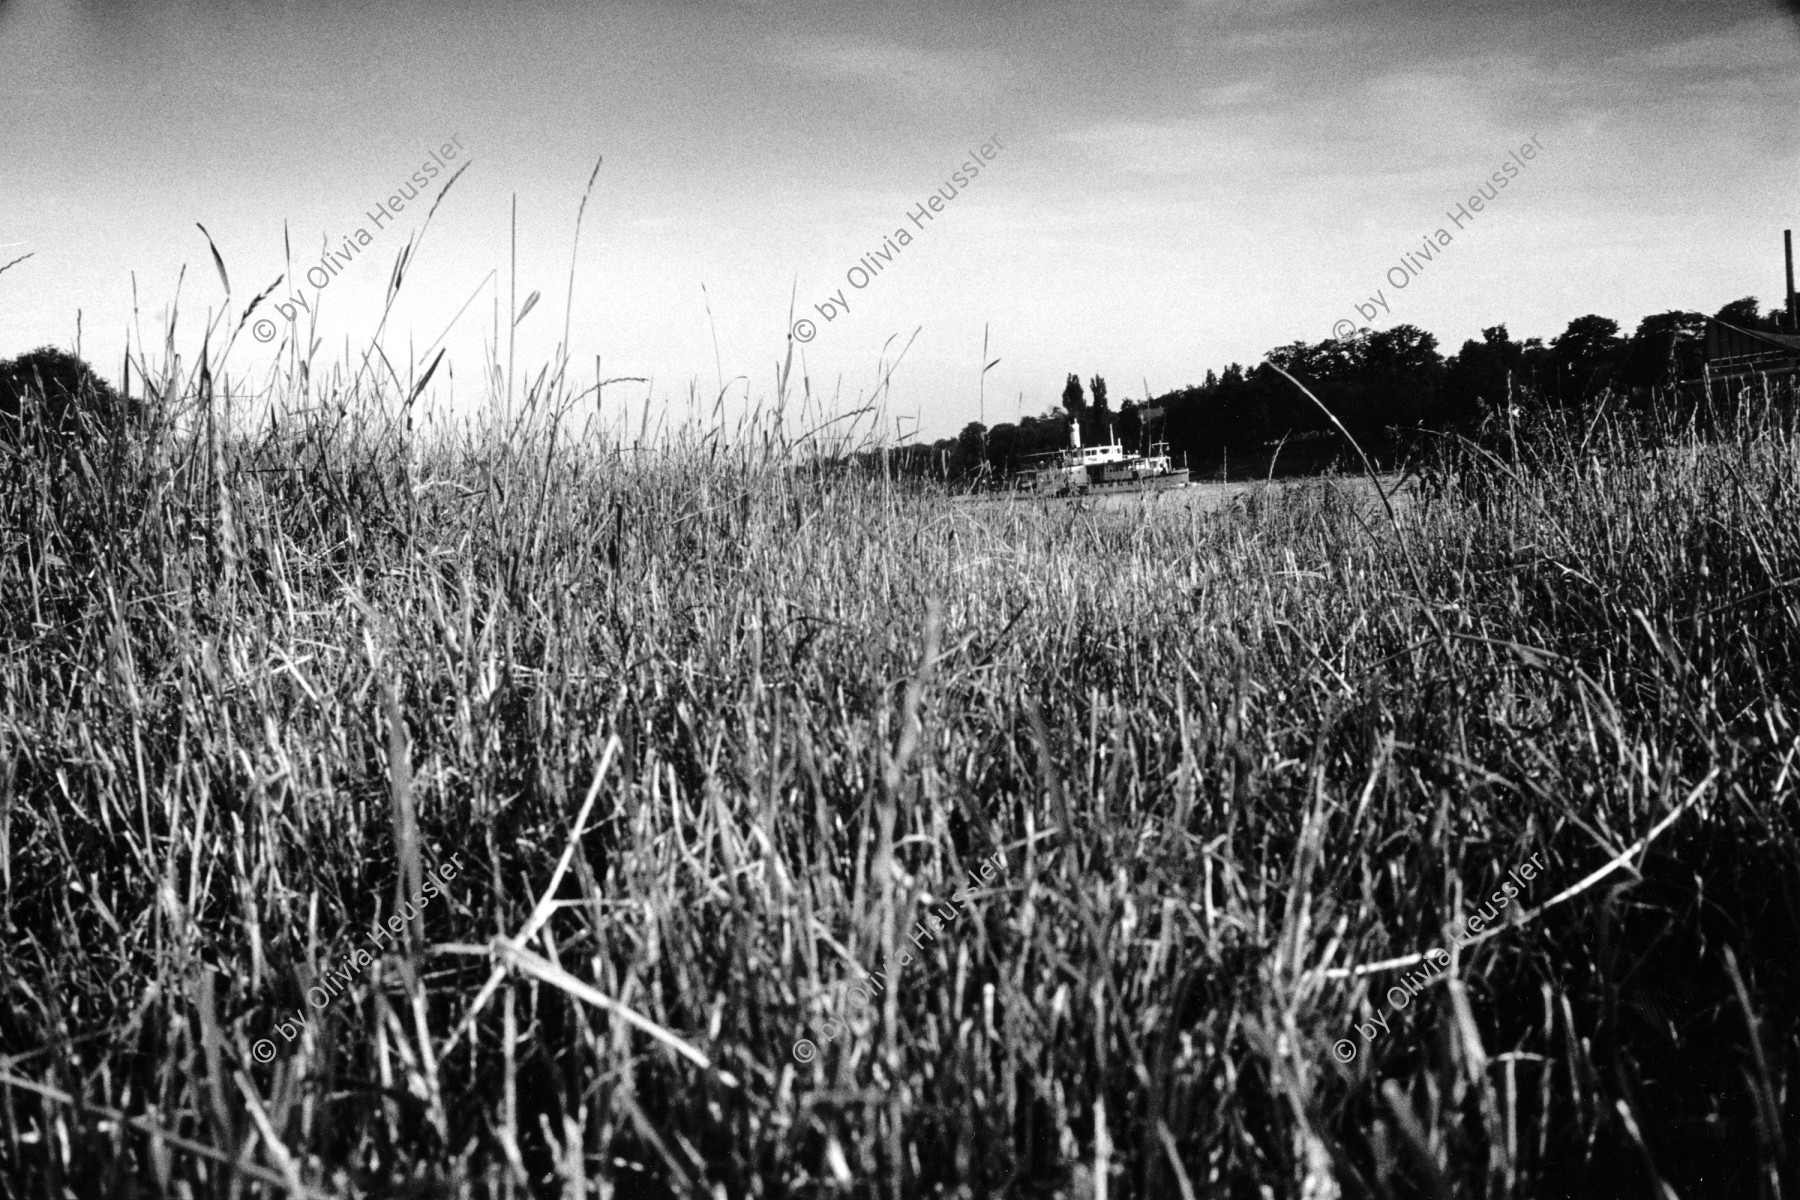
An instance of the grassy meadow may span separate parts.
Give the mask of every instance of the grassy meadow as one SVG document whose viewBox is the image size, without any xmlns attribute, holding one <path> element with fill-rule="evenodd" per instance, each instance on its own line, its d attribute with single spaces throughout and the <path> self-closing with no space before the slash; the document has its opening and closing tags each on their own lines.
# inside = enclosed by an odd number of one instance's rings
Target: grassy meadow
<svg viewBox="0 0 1800 1200">
<path fill-rule="evenodd" d="M 0 457 L 0 1196 L 898 1197 L 1779 1196 L 1795 1188 L 1800 745 L 1800 444 L 1774 420 L 1707 442 L 1604 415 L 1440 454 L 1391 517 L 1366 483 L 1327 480 L 1248 490 L 1214 512 L 1174 503 L 977 503 L 816 462 L 791 416 L 671 431 L 627 453 L 628 435 L 570 434 L 547 389 L 511 416 L 455 426 L 417 421 L 402 389 L 291 379 L 274 417 L 227 419 L 224 384 L 170 367 L 152 378 L 151 424 Z M 1401 981 L 1532 854 L 1546 865 L 1496 928 L 1412 993 Z M 1005 866 L 933 940 L 912 937 L 996 853 Z M 399 904 L 453 860 L 461 866 L 421 910 Z M 888 984 L 863 1008 L 844 998 L 875 970 Z"/>
</svg>

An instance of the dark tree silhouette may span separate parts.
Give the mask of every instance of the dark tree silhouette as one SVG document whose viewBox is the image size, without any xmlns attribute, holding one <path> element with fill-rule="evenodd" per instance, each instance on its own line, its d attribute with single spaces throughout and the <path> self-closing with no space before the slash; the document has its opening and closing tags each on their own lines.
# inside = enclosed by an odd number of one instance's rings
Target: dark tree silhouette
<svg viewBox="0 0 1800 1200">
<path fill-rule="evenodd" d="M 1145 426 L 1142 412 L 1134 401 L 1128 399 L 1122 403 L 1118 416 L 1118 432 L 1121 443 L 1129 450 L 1142 452 L 1145 448 Z"/>
<path fill-rule="evenodd" d="M 1619 342 L 1618 333 L 1620 327 L 1616 321 L 1592 313 L 1572 320 L 1563 334 L 1552 341 L 1551 346 L 1565 362 L 1596 358 L 1615 348 Z"/>
<path fill-rule="evenodd" d="M 1657 403 L 1657 397 L 1698 376 L 1702 368 L 1706 317 L 1697 311 L 1671 310 L 1642 317 L 1630 339 L 1621 337 L 1619 322 L 1592 313 L 1576 318 L 1549 345 L 1535 337 L 1516 342 L 1503 323 L 1485 328 L 1446 361 L 1431 333 L 1403 323 L 1386 330 L 1360 329 L 1346 337 L 1288 343 L 1268 351 L 1267 359 L 1301 381 L 1366 452 L 1383 464 L 1404 461 L 1426 442 L 1421 431 L 1452 430 L 1483 438 L 1506 404 L 1518 406 L 1503 426 L 1526 428 L 1543 416 L 1543 406 L 1582 406 L 1607 390 L 1634 407 Z M 1068 448 L 1072 425 L 1086 447 L 1116 438 L 1135 451 L 1159 440 L 1196 472 L 1259 476 L 1278 467 L 1283 474 L 1331 469 L 1344 448 L 1333 423 L 1310 399 L 1272 369 L 1250 370 L 1234 363 L 1194 384 L 1111 408 L 1105 379 L 1067 375 L 1060 408 L 985 431 L 975 424 L 914 456 L 921 474 L 958 476 L 983 461 L 997 470 L 1016 469 L 1034 455 Z M 1753 296 L 1723 306 L 1718 318 L 1747 329 L 1772 328 Z"/>
<path fill-rule="evenodd" d="M 1556 387 L 1559 400 L 1566 405 L 1596 392 L 1609 383 L 1612 371 L 1622 354 L 1626 342 L 1618 336 L 1619 324 L 1615 321 L 1592 313 L 1573 319 L 1563 334 L 1552 341 L 1551 346 L 1556 373 Z"/>
<path fill-rule="evenodd" d="M 1633 335 L 1619 369 L 1620 379 L 1629 388 L 1646 388 L 1668 384 L 1691 372 L 1694 364 L 1688 361 L 1703 335 L 1707 318 L 1702 313 L 1682 310 L 1671 310 L 1643 317 Z M 1683 349 L 1691 351 L 1685 357 L 1682 353 Z"/>
<path fill-rule="evenodd" d="M 1407 323 L 1382 331 L 1361 330 L 1351 336 L 1312 344 L 1296 342 L 1271 350 L 1268 359 L 1308 385 L 1320 399 L 1352 431 L 1374 431 L 1391 424 L 1411 425 L 1427 417 L 1435 403 L 1443 368 L 1434 335 Z M 1275 437 L 1324 429 L 1316 409 L 1288 384 L 1274 390 L 1274 405 L 1268 412 Z"/>
<path fill-rule="evenodd" d="M 971 421 L 963 428 L 957 437 L 953 454 L 952 477 L 961 476 L 976 469 L 986 461 L 985 456 L 986 427 L 977 421 Z"/>
<path fill-rule="evenodd" d="M 1017 424 L 1003 423 L 986 430 L 986 462 L 995 472 L 1004 473 L 1017 468 L 1021 454 L 1021 432 Z"/>
<path fill-rule="evenodd" d="M 0 362 L 0 443 L 18 445 L 46 439 L 59 440 L 80 432 L 86 424 L 104 430 L 140 413 L 140 405 L 125 400 L 80 358 L 49 346 Z"/>
<path fill-rule="evenodd" d="M 1715 315 L 1715 319 L 1748 330 L 1757 330 L 1764 327 L 1764 317 L 1759 314 L 1759 300 L 1753 296 L 1747 296 L 1728 303 L 1720 308 Z"/>
<path fill-rule="evenodd" d="M 1482 329 L 1482 341 L 1468 340 L 1449 364 L 1444 383 L 1442 408 L 1445 418 L 1454 425 L 1465 425 L 1503 407 L 1514 390 L 1524 385 L 1524 347 L 1511 340 L 1505 324 Z"/>
<path fill-rule="evenodd" d="M 1068 377 L 1062 395 L 1062 405 L 1073 416 L 1079 418 L 1086 406 L 1081 383 L 1077 374 L 1071 373 Z"/>
</svg>

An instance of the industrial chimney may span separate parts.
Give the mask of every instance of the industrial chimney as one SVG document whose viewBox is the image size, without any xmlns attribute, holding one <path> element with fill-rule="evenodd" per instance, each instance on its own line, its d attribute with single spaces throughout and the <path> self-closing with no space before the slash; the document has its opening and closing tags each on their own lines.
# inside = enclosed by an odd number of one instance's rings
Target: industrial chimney
<svg viewBox="0 0 1800 1200">
<path fill-rule="evenodd" d="M 1787 298 L 1786 307 L 1788 328 L 1790 332 L 1800 333 L 1800 306 L 1797 302 L 1795 284 L 1792 230 L 1784 230 L 1784 249 L 1785 253 Z"/>
</svg>

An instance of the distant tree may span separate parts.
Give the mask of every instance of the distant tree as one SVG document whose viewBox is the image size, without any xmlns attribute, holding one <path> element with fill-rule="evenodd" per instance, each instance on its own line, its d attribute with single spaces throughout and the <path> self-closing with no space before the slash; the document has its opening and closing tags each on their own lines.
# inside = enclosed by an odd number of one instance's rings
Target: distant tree
<svg viewBox="0 0 1800 1200">
<path fill-rule="evenodd" d="M 1270 416 L 1274 394 L 1260 371 L 1256 379 L 1248 376 L 1240 363 L 1228 364 L 1220 378 L 1218 387 L 1205 405 L 1196 432 L 1201 436 L 1187 446 L 1189 452 L 1210 457 L 1223 450 L 1252 451 L 1271 437 L 1273 428 Z M 1282 387 L 1291 394 L 1292 388 L 1282 380 Z"/>
<path fill-rule="evenodd" d="M 107 429 L 126 418 L 141 415 L 141 405 L 126 401 L 77 356 L 46 346 L 0 363 L 0 442 L 18 444 L 46 436 L 59 438 L 78 433 L 86 422 Z"/>
<path fill-rule="evenodd" d="M 1644 317 L 1631 338 L 1619 368 L 1619 377 L 1626 386 L 1634 389 L 1662 386 L 1680 378 L 1684 367 L 1677 361 L 1683 345 L 1695 345 L 1703 335 L 1707 318 L 1701 312 L 1670 310 Z"/>
<path fill-rule="evenodd" d="M 1003 423 L 990 428 L 987 432 L 986 445 L 986 460 L 991 468 L 998 473 L 1005 473 L 1017 469 L 1020 457 L 1021 433 L 1019 426 L 1009 423 Z"/>
<path fill-rule="evenodd" d="M 1077 375 L 1071 374 L 1065 386 L 1062 401 L 1078 428 L 1083 445 L 1092 445 L 1107 439 L 1111 413 L 1101 405 L 1104 399 L 1104 382 L 1096 376 L 1093 381 L 1100 386 L 1101 392 L 1090 399 L 1084 399 L 1081 382 Z"/>
<path fill-rule="evenodd" d="M 1090 380 L 1091 406 L 1097 413 L 1105 413 L 1109 411 L 1107 397 L 1107 389 L 1103 377 L 1096 375 Z"/>
<path fill-rule="evenodd" d="M 1269 361 L 1299 378 L 1301 382 L 1314 387 L 1330 382 L 1348 379 L 1355 372 L 1357 344 L 1354 340 L 1333 338 L 1314 344 L 1299 340 L 1270 350 L 1266 356 Z"/>
<path fill-rule="evenodd" d="M 1633 335 L 1633 341 L 1672 333 L 1685 337 L 1698 337 L 1703 335 L 1706 317 L 1703 313 L 1685 310 L 1670 310 L 1665 312 L 1646 316 L 1642 319 Z"/>
<path fill-rule="evenodd" d="M 1433 334 L 1404 323 L 1386 331 L 1360 330 L 1346 338 L 1333 338 L 1314 344 L 1298 341 L 1269 351 L 1268 360 L 1296 377 L 1352 431 L 1378 431 L 1390 425 L 1413 425 L 1427 417 L 1435 401 L 1444 366 Z M 1324 429 L 1316 408 L 1289 385 L 1276 386 L 1268 412 L 1273 436 Z"/>
<path fill-rule="evenodd" d="M 1082 386 L 1078 375 L 1072 373 L 1068 375 L 1062 395 L 1062 406 L 1073 416 L 1079 417 L 1086 407 Z"/>
<path fill-rule="evenodd" d="M 1573 319 L 1563 334 L 1552 341 L 1551 348 L 1556 374 L 1555 386 L 1558 399 L 1565 404 L 1572 403 L 1598 391 L 1609 383 L 1613 369 L 1622 355 L 1626 342 L 1618 336 L 1620 325 L 1615 321 L 1592 313 Z"/>
<path fill-rule="evenodd" d="M 1389 329 L 1355 335 L 1359 343 L 1354 356 L 1363 402 L 1361 415 L 1363 427 L 1372 430 L 1389 426 L 1415 426 L 1430 417 L 1436 407 L 1445 369 L 1435 335 L 1404 322 Z"/>
<path fill-rule="evenodd" d="M 1128 450 L 1139 451 L 1143 449 L 1144 420 L 1140 408 L 1131 400 L 1126 400 L 1121 406 L 1118 416 L 1118 432 L 1121 442 Z"/>
<path fill-rule="evenodd" d="M 977 421 L 966 424 L 956 439 L 952 457 L 951 476 L 958 477 L 971 473 L 986 461 L 985 455 L 986 427 Z"/>
<path fill-rule="evenodd" d="M 1476 421 L 1485 413 L 1495 411 L 1507 402 L 1513 388 L 1523 384 L 1524 347 L 1512 340 L 1504 324 L 1482 329 L 1482 341 L 1468 340 L 1447 366 L 1440 409 L 1442 420 L 1454 426 Z"/>
<path fill-rule="evenodd" d="M 1553 349 L 1566 361 L 1596 358 L 1617 347 L 1619 328 L 1617 321 L 1592 314 L 1572 319 L 1564 333 L 1551 342 Z"/>
<path fill-rule="evenodd" d="M 1022 465 L 1027 456 L 1058 451 L 1069 445 L 1069 428 L 1073 417 L 1067 412 L 1054 410 L 1039 416 L 1026 416 L 1019 421 L 1012 449 L 1014 465 Z M 994 435 L 990 434 L 990 453 L 994 444 Z"/>
<path fill-rule="evenodd" d="M 1357 365 L 1364 370 L 1374 369 L 1401 374 L 1432 371 L 1441 365 L 1436 336 L 1410 324 L 1402 323 L 1389 329 L 1357 335 L 1356 341 L 1360 343 Z"/>
<path fill-rule="evenodd" d="M 1763 327 L 1763 318 L 1759 313 L 1759 300 L 1753 296 L 1747 296 L 1728 303 L 1720 308 L 1714 318 L 1742 329 L 1755 330 Z"/>
</svg>

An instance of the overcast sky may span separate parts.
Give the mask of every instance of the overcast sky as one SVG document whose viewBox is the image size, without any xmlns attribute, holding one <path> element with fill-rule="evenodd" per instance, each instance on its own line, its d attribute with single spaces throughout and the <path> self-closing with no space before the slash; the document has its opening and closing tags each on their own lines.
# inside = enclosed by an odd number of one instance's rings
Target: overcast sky
<svg viewBox="0 0 1800 1200">
<path fill-rule="evenodd" d="M 178 298 L 177 347 L 189 357 L 226 297 L 197 223 L 212 233 L 231 278 L 231 318 L 285 270 L 284 235 L 292 239 L 294 289 L 320 305 L 321 364 L 368 345 L 395 257 L 424 217 L 424 200 L 381 228 L 368 216 L 444 143 L 459 138 L 471 165 L 440 207 L 381 341 L 393 361 L 417 360 L 474 296 L 448 338 L 458 403 L 474 403 L 506 286 L 511 197 L 518 201 L 518 297 L 545 296 L 517 328 L 519 375 L 536 374 L 561 340 L 576 207 L 597 155 L 605 155 L 576 258 L 571 342 L 579 373 L 653 377 L 608 399 L 677 403 L 742 375 L 734 394 L 767 397 L 788 342 L 790 300 L 817 328 L 802 357 L 815 387 L 851 400 L 871 389 L 884 343 L 921 331 L 893 383 L 893 405 L 938 437 L 977 417 L 983 326 L 989 327 L 988 423 L 1053 406 L 1069 371 L 1107 376 L 1115 400 L 1181 386 L 1284 342 L 1327 338 L 1337 323 L 1422 325 L 1449 351 L 1499 321 L 1517 336 L 1555 336 L 1572 317 L 1596 311 L 1625 325 L 1671 306 L 1711 311 L 1745 293 L 1780 302 L 1782 228 L 1800 226 L 1800 26 L 1771 0 L 1468 4 L 1339 0 L 831 5 L 821 3 L 275 2 L 0 3 L 0 261 L 34 256 L 0 275 L 0 356 L 74 340 L 79 309 L 86 357 L 115 379 L 128 328 L 155 356 Z M 998 139 L 998 155 L 921 229 L 905 217 L 958 171 L 971 148 Z M 1460 228 L 1446 217 L 1533 137 L 1543 150 Z M 362 227 L 370 241 L 322 290 L 305 284 L 305 269 Z M 859 290 L 845 272 L 903 227 L 914 239 Z M 1441 227 L 1453 238 L 1398 289 L 1388 271 Z M 229 367 L 253 377 L 274 358 L 245 331 Z M 851 307 L 828 322 L 813 307 L 841 290 Z M 1358 318 L 1379 288 L 1386 308 Z"/>
</svg>

